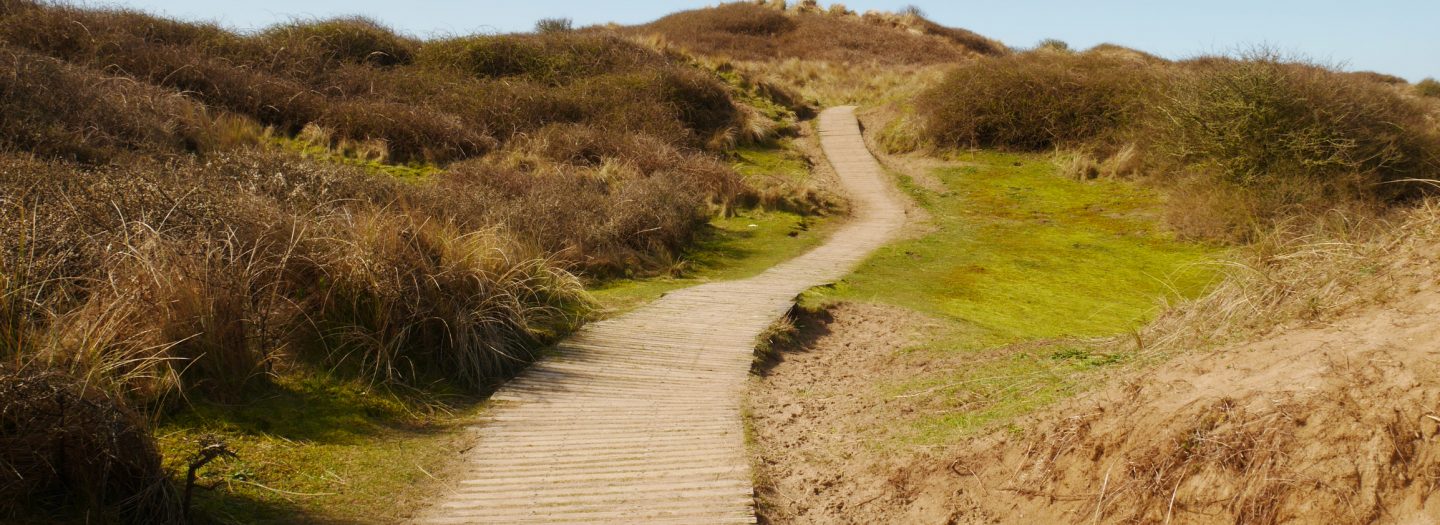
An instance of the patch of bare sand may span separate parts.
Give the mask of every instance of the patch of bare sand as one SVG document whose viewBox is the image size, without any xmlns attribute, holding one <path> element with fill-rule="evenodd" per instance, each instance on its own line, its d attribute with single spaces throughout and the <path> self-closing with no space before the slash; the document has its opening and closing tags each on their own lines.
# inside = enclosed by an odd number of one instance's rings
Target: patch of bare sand
<svg viewBox="0 0 1440 525">
<path fill-rule="evenodd" d="M 924 373 L 927 367 L 899 352 L 924 331 L 914 314 L 880 305 L 840 305 L 800 340 L 805 344 L 758 381 L 753 396 L 763 514 L 774 523 L 1440 523 L 1440 446 L 1440 296 L 1435 249 L 1424 257 L 1394 266 L 1403 275 L 1386 275 L 1387 301 L 1352 309 L 1325 322 L 1291 327 L 1217 349 L 1185 354 L 1157 366 L 1120 375 L 1105 386 L 1015 422 L 1012 427 L 964 440 L 947 450 L 876 453 L 865 445 L 906 424 L 908 412 L 928 409 L 924 400 L 885 399 L 873 386 Z"/>
<path fill-rule="evenodd" d="M 816 314 L 802 314 L 797 322 L 798 344 L 778 350 L 775 358 L 761 368 L 747 401 L 755 444 L 755 461 L 762 520 L 769 523 L 893 523 L 896 493 L 904 493 L 907 480 L 894 477 L 912 459 L 875 450 L 870 444 L 892 430 L 891 421 L 905 417 L 914 407 L 894 401 L 872 387 L 904 379 L 918 364 L 903 354 L 928 328 L 930 320 L 908 310 L 882 305 L 843 303 Z"/>
</svg>

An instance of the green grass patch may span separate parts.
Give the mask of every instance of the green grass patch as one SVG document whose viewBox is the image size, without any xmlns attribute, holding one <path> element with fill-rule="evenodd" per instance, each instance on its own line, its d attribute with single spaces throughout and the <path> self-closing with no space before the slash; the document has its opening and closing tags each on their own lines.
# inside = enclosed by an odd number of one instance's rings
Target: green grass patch
<svg viewBox="0 0 1440 525">
<path fill-rule="evenodd" d="M 804 156 L 794 149 L 791 139 L 781 139 L 777 146 L 748 145 L 737 148 L 733 154 L 738 160 L 734 165 L 737 172 L 747 181 L 757 178 L 765 178 L 794 183 L 799 183 L 808 180 L 811 174 L 809 166 Z"/>
<path fill-rule="evenodd" d="M 608 281 L 598 285 L 590 291 L 601 306 L 604 315 L 617 315 L 659 298 L 663 294 L 677 289 L 715 281 L 742 279 L 756 275 L 779 263 L 799 255 L 821 244 L 832 228 L 834 221 L 827 218 L 807 217 L 788 212 L 749 209 L 732 216 L 712 220 L 695 247 L 687 253 L 673 275 Z"/>
<path fill-rule="evenodd" d="M 299 139 L 286 137 L 269 137 L 270 143 L 277 148 L 298 153 L 304 157 L 325 162 L 344 164 L 359 167 L 374 175 L 383 175 L 411 181 L 420 180 L 441 172 L 441 168 L 435 165 L 417 162 L 406 164 L 392 164 L 346 154 Z"/>
<path fill-rule="evenodd" d="M 216 460 L 201 471 L 200 484 L 215 490 L 197 490 L 195 505 L 200 514 L 217 523 L 313 523 L 398 522 L 406 516 L 401 514 L 434 496 L 438 482 L 433 476 L 454 461 L 460 448 L 459 426 L 478 412 L 475 403 L 462 403 L 440 413 L 426 409 L 429 405 L 386 391 L 324 373 L 297 372 L 288 374 L 244 404 L 232 405 L 198 402 L 181 413 L 163 420 L 156 432 L 169 467 L 182 482 L 188 459 L 200 437 L 213 436 L 224 439 L 240 457 Z"/>
<path fill-rule="evenodd" d="M 1075 393 L 1092 373 L 1128 361 L 1125 353 L 1097 351 L 1079 339 L 1123 334 L 1139 328 L 1161 310 L 1163 300 L 1195 297 L 1205 291 L 1215 279 L 1214 248 L 1178 240 L 1160 226 L 1161 198 L 1152 192 L 1122 181 L 1082 182 L 1060 177 L 1053 162 L 1042 155 L 971 153 L 932 173 L 943 189 L 930 190 L 901 176 L 900 186 L 931 213 L 933 223 L 925 235 L 885 247 L 837 286 L 810 291 L 804 299 L 811 305 L 844 300 L 882 302 L 909 308 L 942 320 L 943 327 L 910 352 L 915 359 L 954 358 L 957 352 L 975 356 L 964 368 L 881 387 L 890 396 L 938 397 L 942 415 L 921 419 L 911 436 L 923 442 L 938 442 L 1026 412 Z"/>
</svg>

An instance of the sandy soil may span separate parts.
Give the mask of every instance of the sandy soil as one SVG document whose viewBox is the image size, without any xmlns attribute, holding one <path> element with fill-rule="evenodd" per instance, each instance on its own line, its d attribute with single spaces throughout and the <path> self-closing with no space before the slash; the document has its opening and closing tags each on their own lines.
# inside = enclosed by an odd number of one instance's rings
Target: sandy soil
<svg viewBox="0 0 1440 525">
<path fill-rule="evenodd" d="M 909 412 L 928 409 L 923 400 L 885 399 L 872 386 L 956 363 L 923 363 L 900 352 L 924 333 L 924 319 L 906 311 L 880 306 L 844 304 L 802 322 L 800 344 L 755 382 L 751 398 L 763 516 L 772 523 L 1440 523 L 1440 446 L 1440 280 L 1440 249 L 1432 248 L 1425 255 L 1389 269 L 1387 301 L 1352 310 L 1323 322 L 1286 326 L 1248 341 L 1182 355 L 1148 369 L 1123 374 L 1094 391 L 1022 419 L 1011 429 L 975 436 L 944 450 L 877 451 L 867 446 L 903 424 Z"/>
<path fill-rule="evenodd" d="M 887 422 L 906 415 L 913 407 L 890 398 L 870 387 L 875 383 L 899 380 L 918 365 L 901 352 L 923 334 L 929 320 L 910 311 L 888 306 L 844 303 L 817 314 L 802 314 L 797 321 L 799 344 L 780 349 L 776 361 L 761 370 L 753 385 L 748 402 L 753 435 L 758 444 L 755 461 L 762 518 L 771 523 L 878 523 L 892 520 L 894 494 L 903 491 L 906 480 L 892 477 L 911 459 L 907 454 L 889 454 L 869 446 L 891 429 Z"/>
</svg>

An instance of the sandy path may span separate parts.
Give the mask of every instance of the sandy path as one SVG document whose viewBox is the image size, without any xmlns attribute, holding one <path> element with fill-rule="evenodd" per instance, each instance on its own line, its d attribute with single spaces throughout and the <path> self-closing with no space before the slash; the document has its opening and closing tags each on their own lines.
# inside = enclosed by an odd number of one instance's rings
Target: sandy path
<svg viewBox="0 0 1440 525">
<path fill-rule="evenodd" d="M 826 109 L 818 118 L 822 147 L 852 201 L 854 217 L 824 245 L 749 279 L 702 285 L 677 291 L 622 317 L 591 324 L 558 346 L 554 355 L 534 365 L 492 397 L 498 403 L 477 428 L 479 443 L 465 455 L 467 473 L 419 523 L 755 523 L 753 490 L 742 428 L 741 402 L 757 336 L 791 308 L 795 297 L 806 289 L 831 282 L 847 274 L 874 249 L 893 237 L 905 221 L 904 206 L 864 144 L 852 107 Z"/>
</svg>

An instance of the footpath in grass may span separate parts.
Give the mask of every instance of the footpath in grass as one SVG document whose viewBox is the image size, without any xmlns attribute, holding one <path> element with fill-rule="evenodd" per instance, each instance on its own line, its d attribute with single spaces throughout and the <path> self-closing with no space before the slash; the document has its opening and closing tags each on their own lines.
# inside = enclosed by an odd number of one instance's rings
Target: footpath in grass
<svg viewBox="0 0 1440 525">
<path fill-rule="evenodd" d="M 1177 240 L 1159 223 L 1160 196 L 1129 183 L 1118 181 L 1079 182 L 1059 176 L 1055 164 L 1045 156 L 982 152 L 964 155 L 930 174 L 939 183 L 921 185 L 901 175 L 900 184 L 933 217 L 926 234 L 884 248 L 837 286 L 812 290 L 804 299 L 811 307 L 837 301 L 881 302 L 908 308 L 939 320 L 942 327 L 905 354 L 907 359 L 963 363 L 893 384 L 876 385 L 889 398 L 925 397 L 931 408 L 904 435 L 906 440 L 934 444 L 1026 412 L 1082 390 L 1095 372 L 1128 362 L 1126 352 L 1085 340 L 1134 332 L 1161 310 L 1163 301 L 1198 296 L 1213 282 L 1215 248 Z"/>
</svg>

